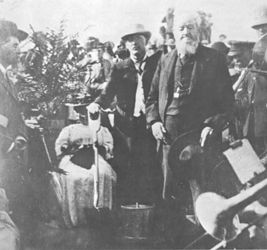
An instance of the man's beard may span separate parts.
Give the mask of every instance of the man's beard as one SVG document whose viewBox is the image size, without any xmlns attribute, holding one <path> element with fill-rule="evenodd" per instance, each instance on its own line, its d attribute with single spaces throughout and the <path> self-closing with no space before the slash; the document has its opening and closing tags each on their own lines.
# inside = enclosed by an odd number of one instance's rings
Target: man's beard
<svg viewBox="0 0 267 250">
<path fill-rule="evenodd" d="M 176 43 L 176 45 L 178 52 L 179 53 L 183 55 L 189 55 L 187 54 L 191 55 L 195 54 L 199 43 L 199 41 L 195 40 L 196 41 L 190 40 L 192 41 L 185 40 L 181 39 L 183 40 L 178 40 Z"/>
</svg>

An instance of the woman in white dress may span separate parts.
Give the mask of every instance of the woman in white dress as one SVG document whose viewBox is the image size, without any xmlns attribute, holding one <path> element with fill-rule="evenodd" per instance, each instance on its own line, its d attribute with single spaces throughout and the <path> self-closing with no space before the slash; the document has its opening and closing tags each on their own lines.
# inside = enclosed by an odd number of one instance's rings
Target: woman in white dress
<svg viewBox="0 0 267 250">
<path fill-rule="evenodd" d="M 89 223 L 85 211 L 88 209 L 94 209 L 94 196 L 95 192 L 94 187 L 96 168 L 94 164 L 94 155 L 92 145 L 94 143 L 95 133 L 92 128 L 92 124 L 87 124 L 87 119 L 85 119 L 87 111 L 85 106 L 79 110 L 82 123 L 70 125 L 62 129 L 55 143 L 55 149 L 57 157 L 62 157 L 59 164 L 59 168 L 66 171 L 66 175 L 56 173 L 52 173 L 52 185 L 61 209 L 61 214 L 63 218 L 64 225 L 68 227 L 72 227 Z M 107 160 L 112 158 L 113 144 L 113 140 L 112 136 L 107 128 L 99 126 L 96 136 L 96 142 L 98 150 L 99 188 L 99 194 L 98 207 L 112 209 L 114 204 L 114 200 L 116 180 L 116 174 L 110 165 Z"/>
</svg>

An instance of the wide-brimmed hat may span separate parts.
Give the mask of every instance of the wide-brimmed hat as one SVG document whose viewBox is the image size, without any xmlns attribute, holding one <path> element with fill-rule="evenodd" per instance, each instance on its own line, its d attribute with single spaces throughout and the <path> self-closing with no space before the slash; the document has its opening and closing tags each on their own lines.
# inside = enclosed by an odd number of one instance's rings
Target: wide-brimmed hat
<svg viewBox="0 0 267 250">
<path fill-rule="evenodd" d="M 227 54 L 229 51 L 229 47 L 226 46 L 225 43 L 218 41 L 219 42 L 215 42 L 211 45 L 211 49 L 212 48 L 216 50 L 225 55 L 227 55 Z"/>
<path fill-rule="evenodd" d="M 190 167 L 188 167 L 188 162 L 196 155 L 200 153 L 201 153 L 200 138 L 200 131 L 196 130 L 192 130 L 177 137 L 172 144 L 170 150 L 168 157 L 168 161 L 171 168 L 174 173 L 175 177 L 181 179 L 187 178 L 192 175 L 192 171 L 195 171 Z"/>
<path fill-rule="evenodd" d="M 230 46 L 230 50 L 229 51 L 228 56 L 234 56 L 239 55 L 243 53 L 245 52 L 243 51 L 251 51 L 255 43 L 256 42 L 244 41 L 237 41 L 231 40 L 233 41 L 229 41 Z"/>
<path fill-rule="evenodd" d="M 17 25 L 13 22 L 2 19 L 0 19 L 0 41 L 4 41 L 5 40 L 9 37 L 12 36 L 16 37 L 21 41 L 25 40 L 28 36 L 28 34 L 24 31 L 21 30 L 17 28 Z"/>
<path fill-rule="evenodd" d="M 145 31 L 144 25 L 140 24 L 137 24 L 133 25 L 134 26 L 128 28 L 128 33 L 122 36 L 121 39 L 125 41 L 126 41 L 131 37 L 134 35 L 142 35 L 146 38 L 146 42 L 148 42 L 148 40 L 149 40 L 151 36 L 151 32 L 146 30 Z"/>
<path fill-rule="evenodd" d="M 267 5 L 263 6 L 260 6 L 255 13 L 253 24 L 251 27 L 255 29 L 256 29 L 260 26 L 266 24 L 267 24 Z"/>
</svg>

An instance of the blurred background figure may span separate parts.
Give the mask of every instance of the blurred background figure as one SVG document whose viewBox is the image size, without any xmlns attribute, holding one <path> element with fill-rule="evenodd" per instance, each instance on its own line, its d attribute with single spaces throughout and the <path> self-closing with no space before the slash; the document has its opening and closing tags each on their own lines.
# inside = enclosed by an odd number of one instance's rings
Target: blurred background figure
<svg viewBox="0 0 267 250">
<path fill-rule="evenodd" d="M 167 49 L 168 53 L 175 49 L 176 47 L 175 38 L 173 37 L 174 38 L 170 38 L 166 41 Z"/>
<path fill-rule="evenodd" d="M 126 49 L 125 43 L 124 41 L 120 41 L 120 43 L 117 47 L 117 50 L 115 52 L 115 57 L 114 62 L 118 62 L 123 60 L 127 58 L 129 58 L 130 54 L 130 53 L 127 48 Z"/>
<path fill-rule="evenodd" d="M 103 57 L 104 53 L 104 49 L 105 47 L 103 43 L 98 43 L 90 52 L 91 57 L 91 61 L 87 66 L 88 69 L 87 74 L 85 78 L 85 83 L 88 87 L 89 91 L 89 93 L 92 97 L 94 99 L 98 96 L 105 87 L 107 82 L 109 79 L 112 65 L 111 62 Z"/>
<path fill-rule="evenodd" d="M 223 54 L 226 58 L 229 51 L 229 47 L 226 46 L 225 43 L 219 41 L 217 42 L 212 43 L 210 47 L 216 50 L 222 54 Z"/>
<path fill-rule="evenodd" d="M 202 40 L 201 43 L 203 46 L 208 46 L 209 44 L 208 40 Z"/>
<path fill-rule="evenodd" d="M 156 43 L 156 41 L 152 41 L 150 40 L 147 45 L 146 48 L 147 52 L 146 53 L 148 57 L 149 57 L 156 53 L 158 49 Z"/>
<path fill-rule="evenodd" d="M 104 51 L 103 58 L 107 60 L 112 64 L 113 64 L 115 56 L 114 51 L 113 53 L 114 46 L 115 46 L 113 42 L 109 41 L 108 41 L 104 43 Z"/>
<path fill-rule="evenodd" d="M 239 77 L 243 69 L 247 67 L 249 63 L 252 58 L 252 50 L 255 43 L 254 42 L 244 41 L 236 41 L 232 40 L 234 41 L 229 41 L 230 46 L 230 50 L 229 51 L 228 56 L 230 60 L 229 70 L 232 81 L 233 85 Z"/>
<path fill-rule="evenodd" d="M 218 41 L 225 43 L 226 43 L 227 36 L 224 34 L 220 34 L 218 38 Z"/>
</svg>

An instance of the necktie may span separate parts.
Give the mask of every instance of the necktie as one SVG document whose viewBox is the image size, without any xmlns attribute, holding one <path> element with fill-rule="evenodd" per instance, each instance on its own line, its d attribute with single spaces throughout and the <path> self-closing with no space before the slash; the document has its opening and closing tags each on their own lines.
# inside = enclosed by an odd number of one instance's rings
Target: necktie
<svg viewBox="0 0 267 250">
<path fill-rule="evenodd" d="M 189 57 L 186 53 L 185 55 L 184 55 L 180 57 L 180 61 L 182 64 L 183 65 L 188 61 Z"/>
<path fill-rule="evenodd" d="M 144 67 L 146 60 L 147 59 L 143 60 L 142 60 L 139 65 L 138 69 L 137 69 L 139 74 L 141 75 L 143 72 Z"/>
</svg>

